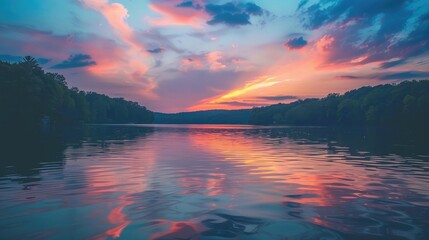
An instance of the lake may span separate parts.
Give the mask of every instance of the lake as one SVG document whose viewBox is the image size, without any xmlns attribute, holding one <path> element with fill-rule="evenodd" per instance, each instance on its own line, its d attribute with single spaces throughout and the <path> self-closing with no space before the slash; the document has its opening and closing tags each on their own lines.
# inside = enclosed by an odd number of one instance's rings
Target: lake
<svg viewBox="0 0 429 240">
<path fill-rule="evenodd" d="M 94 125 L 50 135 L 2 137 L 0 173 L 0 239 L 263 239 L 429 239 L 429 148 L 426 138 L 397 134 L 387 131 L 374 131 L 362 129 L 333 129 L 317 127 L 273 127 L 230 125 Z"/>
</svg>

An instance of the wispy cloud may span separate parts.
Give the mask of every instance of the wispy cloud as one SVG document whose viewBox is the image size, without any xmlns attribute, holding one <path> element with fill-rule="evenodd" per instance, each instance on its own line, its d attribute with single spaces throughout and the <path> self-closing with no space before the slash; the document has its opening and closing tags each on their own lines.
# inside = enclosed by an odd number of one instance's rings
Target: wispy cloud
<svg viewBox="0 0 429 240">
<path fill-rule="evenodd" d="M 257 97 L 260 99 L 274 101 L 290 100 L 294 100 L 299 99 L 297 96 L 285 95 L 281 96 L 263 96 Z"/>
<path fill-rule="evenodd" d="M 116 59 L 114 64 L 109 64 L 109 68 L 107 65 L 98 64 L 89 69 L 92 73 L 100 75 L 112 74 L 121 74 L 125 75 L 127 79 L 137 82 L 146 89 L 145 94 L 149 95 L 153 95 L 152 90 L 156 87 L 156 83 L 150 78 L 144 76 L 148 69 L 148 67 L 145 63 L 145 59 L 147 58 L 147 52 L 143 44 L 137 41 L 134 30 L 127 24 L 128 12 L 126 7 L 119 3 L 110 3 L 106 0 L 83 0 L 84 4 L 88 7 L 100 12 L 105 18 L 118 38 L 127 46 L 122 51 L 122 62 L 120 59 Z M 144 86 L 140 84 L 144 82 Z"/>
</svg>

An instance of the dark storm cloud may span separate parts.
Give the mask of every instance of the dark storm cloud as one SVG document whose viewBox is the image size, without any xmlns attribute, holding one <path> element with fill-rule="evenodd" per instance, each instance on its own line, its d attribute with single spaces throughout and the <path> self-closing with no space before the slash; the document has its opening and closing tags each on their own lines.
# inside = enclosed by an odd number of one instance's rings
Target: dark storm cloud
<svg viewBox="0 0 429 240">
<path fill-rule="evenodd" d="M 298 49 L 302 48 L 307 45 L 307 41 L 301 36 L 302 37 L 298 37 L 290 39 L 284 45 L 290 49 Z"/>
<path fill-rule="evenodd" d="M 77 68 L 84 67 L 94 65 L 97 63 L 94 61 L 93 61 L 91 56 L 87 54 L 76 54 L 74 55 L 70 55 L 68 59 L 60 63 L 53 66 L 51 67 L 54 69 L 58 69 Z"/>
<path fill-rule="evenodd" d="M 301 1 L 297 12 L 300 16 L 304 26 L 309 30 L 321 29 L 325 31 L 325 35 L 331 37 L 332 42 L 327 49 L 327 55 L 325 62 L 329 64 L 351 62 L 355 64 L 364 64 L 382 61 L 381 68 L 390 68 L 405 63 L 409 58 L 429 53 L 429 4 L 420 6 L 417 0 L 389 0 L 367 1 L 343 0 L 324 0 L 310 5 L 308 1 Z M 352 61 L 361 57 L 362 61 Z"/>
<path fill-rule="evenodd" d="M 263 12 L 262 8 L 257 5 L 253 3 L 238 4 L 230 2 L 221 5 L 215 4 L 207 4 L 205 7 L 205 11 L 213 18 L 206 23 L 210 25 L 221 24 L 225 24 L 231 26 L 246 25 L 251 24 L 250 19 L 251 16 L 262 16 Z"/>
<path fill-rule="evenodd" d="M 294 100 L 299 98 L 297 96 L 285 95 L 283 96 L 265 96 L 257 97 L 260 99 L 272 101 L 276 101 L 289 100 Z"/>
<path fill-rule="evenodd" d="M 147 52 L 155 54 L 163 52 L 165 50 L 162 48 L 154 48 L 152 49 L 148 49 Z"/>
</svg>

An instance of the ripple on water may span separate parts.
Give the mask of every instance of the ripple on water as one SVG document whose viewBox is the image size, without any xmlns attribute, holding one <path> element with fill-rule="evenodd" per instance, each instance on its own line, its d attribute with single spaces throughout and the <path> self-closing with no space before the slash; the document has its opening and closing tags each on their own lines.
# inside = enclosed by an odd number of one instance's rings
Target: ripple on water
<svg viewBox="0 0 429 240">
<path fill-rule="evenodd" d="M 0 166 L 0 237 L 6 239 L 84 239 L 88 238 L 163 239 L 429 239 L 429 177 L 427 173 L 429 165 L 427 152 L 406 151 L 404 146 L 379 149 L 356 144 L 362 139 L 334 138 L 327 129 L 310 128 L 232 126 L 133 126 L 104 126 L 104 131 L 87 131 L 82 139 L 52 149 L 56 154 L 36 153 Z"/>
</svg>

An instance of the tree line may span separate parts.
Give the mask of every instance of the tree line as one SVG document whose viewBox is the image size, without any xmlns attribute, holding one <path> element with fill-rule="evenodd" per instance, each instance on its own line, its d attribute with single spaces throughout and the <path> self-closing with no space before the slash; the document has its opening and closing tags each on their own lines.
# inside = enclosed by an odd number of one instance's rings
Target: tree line
<svg viewBox="0 0 429 240">
<path fill-rule="evenodd" d="M 154 123 L 163 124 L 249 124 L 249 118 L 251 113 L 251 109 L 243 109 L 241 110 L 210 110 L 191 112 L 169 113 L 154 113 Z"/>
<path fill-rule="evenodd" d="M 389 84 L 372 87 L 369 86 L 350 91 L 342 95 L 338 94 L 330 94 L 326 97 L 319 99 L 314 98 L 310 99 L 300 100 L 287 104 L 278 104 L 264 107 L 254 108 L 251 115 L 250 120 L 250 124 L 278 124 L 301 125 L 332 125 L 355 126 L 380 126 L 406 128 L 413 127 L 421 127 L 428 128 L 429 118 L 429 81 L 424 80 L 422 81 L 406 81 L 396 85 Z"/>
<path fill-rule="evenodd" d="M 8 125 L 37 125 L 44 119 L 49 119 L 50 124 L 63 125 L 79 123 L 151 123 L 153 120 L 153 113 L 144 107 L 135 102 L 125 100 L 122 98 L 112 98 L 102 94 L 82 91 L 74 87 L 68 87 L 65 77 L 57 73 L 45 72 L 33 57 L 26 56 L 21 62 L 16 63 L 12 63 L 0 61 L 0 123 Z"/>
</svg>

